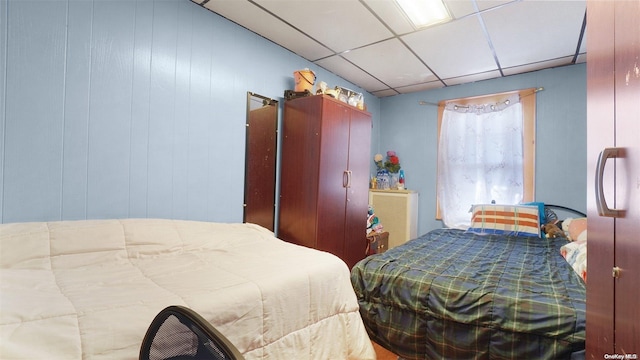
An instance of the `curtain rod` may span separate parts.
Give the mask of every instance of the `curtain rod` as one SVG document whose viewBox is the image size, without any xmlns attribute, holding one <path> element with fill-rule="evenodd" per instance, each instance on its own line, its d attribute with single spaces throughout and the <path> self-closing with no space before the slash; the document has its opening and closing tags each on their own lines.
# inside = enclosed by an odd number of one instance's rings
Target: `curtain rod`
<svg viewBox="0 0 640 360">
<path fill-rule="evenodd" d="M 426 105 L 439 106 L 439 104 L 437 103 L 428 102 L 428 101 L 421 100 L 417 102 L 419 103 L 417 104 L 422 105 Z M 544 90 L 544 87 L 539 87 L 535 89 L 534 89 L 532 93 L 536 93 Z"/>
</svg>

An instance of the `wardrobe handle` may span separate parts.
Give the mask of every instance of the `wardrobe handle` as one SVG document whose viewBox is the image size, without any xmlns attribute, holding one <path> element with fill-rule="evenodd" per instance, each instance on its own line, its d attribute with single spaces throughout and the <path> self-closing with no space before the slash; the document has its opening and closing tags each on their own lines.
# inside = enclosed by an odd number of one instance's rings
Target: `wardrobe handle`
<svg viewBox="0 0 640 360">
<path fill-rule="evenodd" d="M 344 170 L 343 173 L 343 187 L 346 188 L 349 186 L 349 179 L 348 170 Z"/>
<path fill-rule="evenodd" d="M 351 187 L 352 171 L 349 170 L 345 171 L 345 172 L 347 176 L 347 181 L 345 186 L 346 188 L 350 188 Z"/>
<path fill-rule="evenodd" d="M 624 150 L 621 148 L 605 148 L 599 155 L 597 162 L 596 177 L 595 181 L 596 203 L 599 216 L 612 217 L 623 217 L 625 211 L 616 209 L 610 209 L 607 205 L 603 189 L 603 183 L 604 171 L 606 163 L 609 158 L 620 158 L 624 157 Z"/>
</svg>

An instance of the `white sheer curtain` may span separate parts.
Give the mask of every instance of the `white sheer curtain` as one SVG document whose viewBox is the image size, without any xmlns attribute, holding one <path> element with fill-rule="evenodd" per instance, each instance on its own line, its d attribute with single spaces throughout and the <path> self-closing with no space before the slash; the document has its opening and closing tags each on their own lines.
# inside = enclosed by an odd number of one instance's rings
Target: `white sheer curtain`
<svg viewBox="0 0 640 360">
<path fill-rule="evenodd" d="M 470 225 L 470 209 L 473 204 L 491 203 L 493 201 L 498 204 L 516 204 L 522 201 L 524 192 L 523 159 L 523 115 L 522 108 L 517 95 L 497 104 L 475 105 L 465 105 L 447 104 L 444 110 L 439 139 L 437 193 L 442 219 L 446 227 L 465 229 Z"/>
</svg>

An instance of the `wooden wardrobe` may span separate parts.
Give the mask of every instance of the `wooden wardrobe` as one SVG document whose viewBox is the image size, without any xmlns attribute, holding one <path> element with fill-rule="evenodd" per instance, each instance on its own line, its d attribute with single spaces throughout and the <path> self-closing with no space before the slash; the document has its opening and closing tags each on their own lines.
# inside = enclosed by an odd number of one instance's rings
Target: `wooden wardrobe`
<svg viewBox="0 0 640 360">
<path fill-rule="evenodd" d="M 587 200 L 588 222 L 587 328 L 586 350 L 587 359 L 605 359 L 614 354 L 637 356 L 640 351 L 640 261 L 640 21 L 640 0 L 595 1 L 589 0 L 587 6 L 587 134 L 588 187 Z"/>
<path fill-rule="evenodd" d="M 366 223 L 368 204 L 369 165 L 372 160 L 370 153 L 371 129 L 372 123 L 370 114 L 326 95 L 314 95 L 285 101 L 282 128 L 280 197 L 278 228 L 278 237 L 289 242 L 333 253 L 345 261 L 350 268 L 358 261 L 365 257 L 366 245 Z"/>
</svg>

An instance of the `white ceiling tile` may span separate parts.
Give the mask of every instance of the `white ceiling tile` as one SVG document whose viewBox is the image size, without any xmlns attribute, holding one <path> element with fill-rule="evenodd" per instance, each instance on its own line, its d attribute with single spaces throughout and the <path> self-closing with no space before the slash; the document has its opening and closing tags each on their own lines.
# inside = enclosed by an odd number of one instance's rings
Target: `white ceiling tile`
<svg viewBox="0 0 640 360">
<path fill-rule="evenodd" d="M 397 95 L 400 94 L 396 91 L 391 89 L 387 90 L 385 90 L 373 92 L 372 94 L 377 97 L 385 97 Z"/>
<path fill-rule="evenodd" d="M 333 52 L 309 38 L 285 23 L 282 22 L 267 12 L 245 0 L 234 0 L 232 1 L 210 1 L 205 4 L 206 8 L 215 12 L 234 22 L 235 22 L 260 35 L 307 59 L 315 59 L 330 56 Z"/>
<path fill-rule="evenodd" d="M 444 84 L 440 81 L 433 81 L 431 82 L 423 83 L 419 84 L 396 88 L 397 91 L 401 93 L 410 93 L 414 92 L 421 91 L 436 89 L 444 87 Z"/>
<path fill-rule="evenodd" d="M 415 32 L 393 0 L 208 0 L 191 0 L 196 4 L 215 12 L 259 35 L 274 42 L 379 97 L 465 83 L 586 61 L 586 35 L 580 40 L 587 0 L 444 0 L 455 20 Z"/>
<path fill-rule="evenodd" d="M 458 19 L 469 15 L 476 12 L 474 4 L 474 0 L 444 0 L 445 5 L 446 5 L 454 19 Z M 483 11 L 494 8 L 513 2 L 513 0 L 475 0 L 478 6 L 478 11 Z"/>
<path fill-rule="evenodd" d="M 501 77 L 501 73 L 498 70 L 481 73 L 479 73 L 462 76 L 451 78 L 443 79 L 444 82 L 449 86 L 462 84 L 491 79 Z"/>
<path fill-rule="evenodd" d="M 436 80 L 436 78 L 426 66 L 422 63 L 397 39 L 393 39 L 348 52 L 343 54 L 344 57 L 359 67 L 367 70 L 370 74 L 391 87 L 395 87 L 411 85 Z"/>
<path fill-rule="evenodd" d="M 529 63 L 533 63 L 573 55 L 577 47 L 585 6 L 584 1 L 522 1 L 496 10 L 484 13 L 482 15 L 501 66 L 506 68 Z"/>
<path fill-rule="evenodd" d="M 388 88 L 388 86 L 378 80 L 354 65 L 340 56 L 333 56 L 315 62 L 316 64 L 337 75 L 355 84 L 357 84 L 367 91 L 375 91 Z M 336 84 L 329 84 L 330 87 Z"/>
<path fill-rule="evenodd" d="M 268 0 L 254 0 L 260 5 L 279 16 L 284 20 L 335 52 L 340 52 L 392 37 L 393 35 L 366 7 L 357 0 L 324 1 L 318 0 L 296 1 Z"/>
<path fill-rule="evenodd" d="M 445 0 L 444 2 L 450 13 L 454 19 L 462 18 L 462 17 L 466 16 L 475 12 L 475 8 L 472 0 Z"/>
<path fill-rule="evenodd" d="M 485 72 L 498 69 L 491 50 L 486 41 L 477 16 L 473 16 L 447 23 L 401 37 L 407 44 L 428 66 L 439 78 L 448 78 L 477 73 Z"/>
<path fill-rule="evenodd" d="M 505 5 L 519 1 L 523 1 L 521 0 L 476 0 L 477 5 L 478 3 L 478 8 L 481 12 L 487 10 L 497 8 L 502 6 Z M 535 0 L 538 1 L 540 0 Z"/>
<path fill-rule="evenodd" d="M 566 57 L 557 59 L 553 59 L 548 61 L 544 61 L 532 64 L 526 64 L 503 69 L 503 73 L 506 75 L 511 75 L 523 73 L 555 67 L 570 65 L 573 58 L 573 56 L 569 56 L 571 57 Z"/>
</svg>

